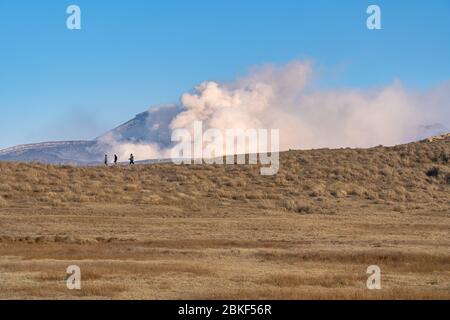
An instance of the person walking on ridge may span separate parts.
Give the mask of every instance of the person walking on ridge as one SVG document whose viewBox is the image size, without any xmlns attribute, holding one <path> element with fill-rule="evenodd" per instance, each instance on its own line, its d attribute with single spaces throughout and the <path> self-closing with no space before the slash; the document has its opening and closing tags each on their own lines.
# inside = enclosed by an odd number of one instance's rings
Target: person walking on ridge
<svg viewBox="0 0 450 320">
<path fill-rule="evenodd" d="M 130 161 L 130 165 L 134 165 L 134 156 L 135 155 L 131 154 L 129 159 Z"/>
</svg>

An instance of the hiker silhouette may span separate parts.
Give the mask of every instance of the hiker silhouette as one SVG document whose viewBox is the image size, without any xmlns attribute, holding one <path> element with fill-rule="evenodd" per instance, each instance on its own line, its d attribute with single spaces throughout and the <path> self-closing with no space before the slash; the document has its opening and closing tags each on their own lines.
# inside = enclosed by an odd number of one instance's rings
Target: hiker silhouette
<svg viewBox="0 0 450 320">
<path fill-rule="evenodd" d="M 107 154 L 105 154 L 104 163 L 107 167 L 108 164 L 108 158 Z"/>
<path fill-rule="evenodd" d="M 114 156 L 114 164 L 117 164 L 118 158 L 116 154 Z"/>
<path fill-rule="evenodd" d="M 130 165 L 134 165 L 134 156 L 135 155 L 131 154 L 129 159 L 130 161 Z"/>
</svg>

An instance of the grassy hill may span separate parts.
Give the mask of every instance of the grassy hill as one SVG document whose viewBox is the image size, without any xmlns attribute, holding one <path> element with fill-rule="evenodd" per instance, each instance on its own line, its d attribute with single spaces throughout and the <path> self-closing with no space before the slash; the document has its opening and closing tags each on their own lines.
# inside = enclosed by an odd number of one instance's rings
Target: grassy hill
<svg viewBox="0 0 450 320">
<path fill-rule="evenodd" d="M 284 152 L 280 154 L 280 172 L 275 176 L 261 176 L 258 166 L 186 165 L 162 164 L 108 167 L 79 167 L 0 162 L 0 298 L 288 298 L 449 298 L 450 286 L 450 162 L 450 139 L 446 137 L 393 147 L 378 147 L 367 149 L 328 149 Z M 65 269 L 70 264 L 78 264 L 82 270 L 83 290 L 69 291 L 65 286 Z M 381 266 L 383 289 L 375 292 L 366 289 L 366 268 L 373 263 Z"/>
</svg>

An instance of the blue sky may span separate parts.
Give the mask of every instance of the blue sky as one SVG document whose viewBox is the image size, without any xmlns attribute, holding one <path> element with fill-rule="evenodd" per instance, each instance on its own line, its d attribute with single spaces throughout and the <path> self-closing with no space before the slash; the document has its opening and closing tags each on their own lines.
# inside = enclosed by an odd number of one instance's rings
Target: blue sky
<svg viewBox="0 0 450 320">
<path fill-rule="evenodd" d="M 153 105 L 178 102 L 179 96 L 201 82 L 207 80 L 227 81 L 244 74 L 250 66 L 268 63 L 282 64 L 297 59 L 312 59 L 321 76 L 318 85 L 322 87 L 375 87 L 390 84 L 397 78 L 410 88 L 425 89 L 450 79 L 450 0 L 373 1 L 355 0 L 337 1 L 325 0 L 313 1 L 287 0 L 245 1 L 239 0 L 153 1 L 123 0 L 105 1 L 98 0 L 48 1 L 0 0 L 0 148 L 18 144 L 53 140 L 90 139 L 124 122 Z M 382 11 L 382 30 L 369 31 L 366 27 L 366 9 L 369 4 L 378 4 Z M 82 29 L 70 31 L 66 27 L 66 9 L 71 3 L 80 6 L 82 13 Z"/>
</svg>

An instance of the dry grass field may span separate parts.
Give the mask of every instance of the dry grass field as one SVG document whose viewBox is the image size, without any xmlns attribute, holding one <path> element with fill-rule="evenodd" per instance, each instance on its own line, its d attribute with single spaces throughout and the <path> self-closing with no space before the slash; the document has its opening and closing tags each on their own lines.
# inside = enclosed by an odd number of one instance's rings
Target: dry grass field
<svg viewBox="0 0 450 320">
<path fill-rule="evenodd" d="M 222 166 L 216 165 L 180 166 L 165 164 L 107 167 L 78 167 L 35 164 L 0 163 L 0 299 L 321 299 L 450 299 L 450 141 L 444 140 L 421 142 L 387 148 L 292 151 L 282 153 L 279 173 L 275 176 L 261 176 L 258 166 Z M 66 267 L 73 264 L 81 267 L 82 290 L 66 289 Z M 379 265 L 382 275 L 382 290 L 368 290 L 366 270 L 369 265 Z"/>
</svg>

